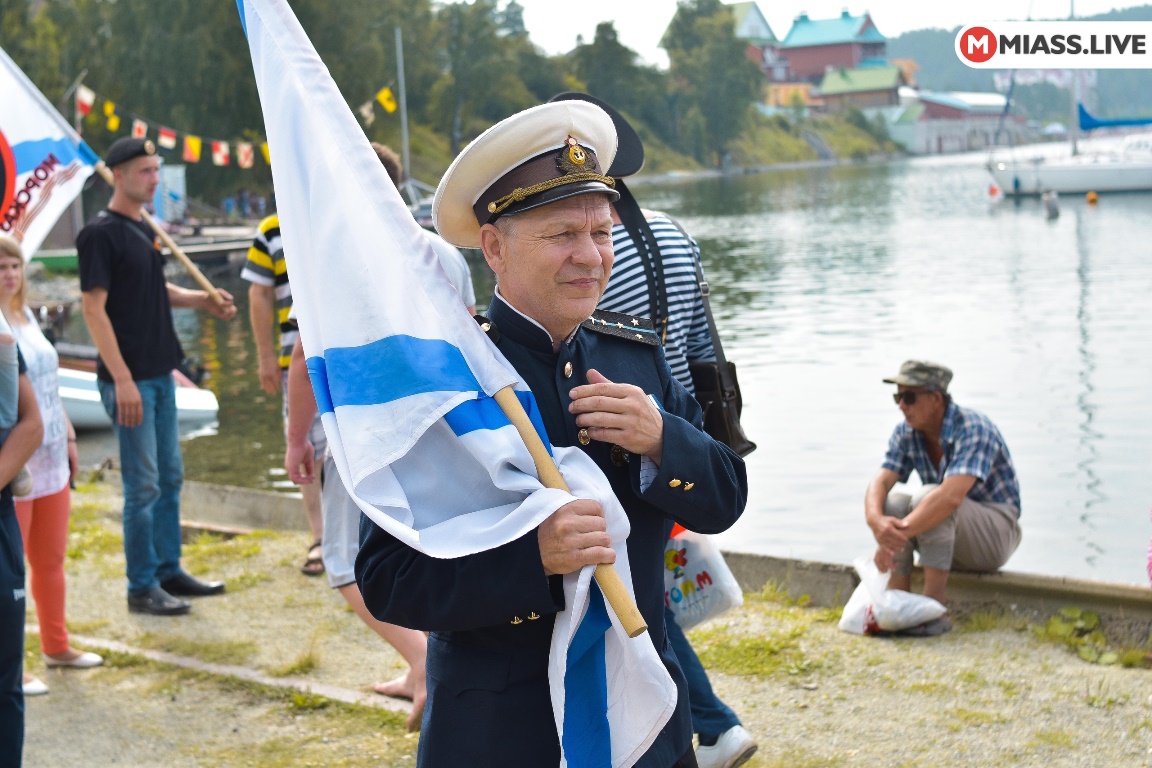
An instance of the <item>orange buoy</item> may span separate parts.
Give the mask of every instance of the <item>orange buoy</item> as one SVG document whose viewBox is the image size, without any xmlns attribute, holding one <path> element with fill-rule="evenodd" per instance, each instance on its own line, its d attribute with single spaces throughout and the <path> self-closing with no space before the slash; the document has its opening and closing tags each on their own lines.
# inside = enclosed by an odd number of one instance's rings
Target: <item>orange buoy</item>
<svg viewBox="0 0 1152 768">
<path fill-rule="evenodd" d="M 1098 200 L 1098 194 L 1094 191 L 1090 191 L 1086 193 L 1086 201 L 1089 205 L 1093 205 L 1097 204 Z"/>
</svg>

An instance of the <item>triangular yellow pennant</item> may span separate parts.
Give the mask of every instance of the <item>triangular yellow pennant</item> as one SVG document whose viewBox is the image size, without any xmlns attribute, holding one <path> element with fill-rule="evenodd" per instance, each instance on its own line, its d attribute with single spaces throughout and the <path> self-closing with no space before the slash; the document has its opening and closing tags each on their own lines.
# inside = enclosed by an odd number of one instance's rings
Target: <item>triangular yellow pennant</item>
<svg viewBox="0 0 1152 768">
<path fill-rule="evenodd" d="M 388 113 L 396 112 L 397 107 L 397 103 L 390 87 L 385 87 L 376 94 L 376 99 Z"/>
</svg>

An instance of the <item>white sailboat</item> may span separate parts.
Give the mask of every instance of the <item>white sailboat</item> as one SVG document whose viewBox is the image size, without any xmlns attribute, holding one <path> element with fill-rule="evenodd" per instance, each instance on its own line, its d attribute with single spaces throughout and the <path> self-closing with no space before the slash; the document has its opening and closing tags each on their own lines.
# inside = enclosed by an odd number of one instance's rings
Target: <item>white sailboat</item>
<svg viewBox="0 0 1152 768">
<path fill-rule="evenodd" d="M 1045 156 L 1025 157 L 994 156 L 989 159 L 987 168 L 1005 195 L 1040 195 L 1048 191 L 1080 194 L 1090 192 L 1102 193 L 1152 191 L 1152 133 L 1141 133 L 1125 137 L 1119 147 L 1112 151 L 1092 151 L 1056 157 Z"/>
<path fill-rule="evenodd" d="M 1042 195 L 1047 192 L 1070 194 L 1152 191 L 1152 133 L 1140 133 L 1125 137 L 1117 149 L 1080 152 L 1077 142 L 1077 133 L 1103 127 L 1122 127 L 1152 125 L 1152 119 L 1103 120 L 1092 117 L 1080 102 L 1080 78 L 1073 72 L 1070 85 L 1072 119 L 1069 155 L 1055 156 L 1037 155 L 1020 157 L 1014 153 L 990 155 L 986 167 L 1005 196 Z M 1074 4 L 1070 10 L 1070 19 L 1075 19 Z"/>
</svg>

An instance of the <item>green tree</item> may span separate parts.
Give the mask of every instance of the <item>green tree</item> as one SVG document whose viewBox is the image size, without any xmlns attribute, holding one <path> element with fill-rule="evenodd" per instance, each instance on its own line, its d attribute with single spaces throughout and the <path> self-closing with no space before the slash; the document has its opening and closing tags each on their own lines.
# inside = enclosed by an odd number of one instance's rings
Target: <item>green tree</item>
<svg viewBox="0 0 1152 768">
<path fill-rule="evenodd" d="M 607 102 L 652 128 L 659 137 L 669 142 L 676 137 L 669 106 L 669 81 L 666 74 L 654 68 L 640 64 L 638 54 L 620 42 L 613 21 L 598 24 L 592 43 L 578 45 L 571 55 L 576 75 L 584 84 L 587 92 Z"/>
<path fill-rule="evenodd" d="M 735 22 L 730 9 L 716 0 L 682 0 L 661 44 L 669 53 L 672 77 L 680 98 L 678 108 L 685 124 L 692 113 L 692 135 L 682 137 L 691 147 L 682 144 L 702 161 L 720 165 L 724 160 L 727 145 L 744 130 L 753 102 L 759 94 L 763 78 L 758 67 L 746 54 L 746 44 L 735 36 Z"/>
<path fill-rule="evenodd" d="M 494 0 L 477 0 L 471 3 L 454 2 L 440 8 L 437 18 L 440 26 L 440 51 L 444 59 L 444 73 L 433 87 L 432 120 L 448 134 L 448 145 L 453 154 L 461 151 L 466 131 L 471 135 L 472 129 L 466 126 L 484 106 L 484 101 L 500 94 L 497 87 L 509 67 L 505 46 L 499 34 L 497 11 Z"/>
</svg>

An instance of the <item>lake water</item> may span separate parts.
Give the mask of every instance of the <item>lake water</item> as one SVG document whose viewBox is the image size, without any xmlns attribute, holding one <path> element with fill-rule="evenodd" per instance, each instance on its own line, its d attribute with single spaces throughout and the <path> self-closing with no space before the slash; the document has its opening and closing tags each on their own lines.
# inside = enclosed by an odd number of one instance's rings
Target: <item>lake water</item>
<svg viewBox="0 0 1152 768">
<path fill-rule="evenodd" d="M 1152 340 L 1152 195 L 1110 196 L 1091 208 L 1082 199 L 1062 198 L 1060 218 L 1047 220 L 1038 201 L 989 205 L 983 154 L 633 185 L 642 204 L 678 216 L 700 241 L 727 355 L 738 364 L 745 405 L 743 425 L 760 448 L 748 458 L 751 495 L 744 517 L 719 542 L 727 549 L 843 563 L 873 548 L 862 510 L 863 489 L 879 467 L 889 434 L 900 417 L 882 380 L 914 356 L 942 362 L 955 370 L 952 391 L 957 403 L 986 412 L 1000 428 L 1014 457 L 1021 483 L 1023 544 L 1006 567 L 1019 571 L 1144 584 L 1150 530 L 1152 435 L 1149 345 Z M 218 430 L 184 444 L 189 478 L 285 490 L 278 398 L 259 391 L 245 305 L 230 325 L 179 312 L 178 327 L 188 349 L 214 370 L 211 385 L 222 403 Z M 85 456 L 114 451 L 109 437 L 86 436 Z M 491 280 L 482 264 L 473 265 L 478 298 L 490 296 Z M 215 278 L 240 296 L 245 288 L 232 274 Z"/>
</svg>

